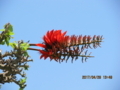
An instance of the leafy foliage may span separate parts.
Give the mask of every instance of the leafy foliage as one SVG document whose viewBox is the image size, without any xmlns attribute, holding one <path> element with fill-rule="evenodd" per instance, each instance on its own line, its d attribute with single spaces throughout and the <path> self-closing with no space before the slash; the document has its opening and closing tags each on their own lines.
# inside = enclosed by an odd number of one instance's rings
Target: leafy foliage
<svg viewBox="0 0 120 90">
<path fill-rule="evenodd" d="M 19 42 L 13 41 L 15 42 L 10 42 L 10 39 L 14 37 L 11 37 L 11 35 L 14 35 L 13 28 L 13 27 L 10 23 L 6 23 L 8 24 L 4 25 L 4 29 L 0 29 L 1 32 L 2 30 L 2 33 L 0 35 L 0 44 L 3 45 L 11 46 L 13 48 L 13 52 L 11 49 L 11 52 L 5 52 L 5 54 L 2 54 L 0 51 L 0 68 L 3 72 L 4 73 L 0 73 L 0 82 L 1 84 L 13 82 L 20 86 L 19 90 L 23 90 L 26 86 L 26 80 L 27 78 L 25 72 L 22 70 L 27 70 L 29 69 L 29 65 L 27 65 L 27 62 L 33 61 L 34 60 L 29 60 L 27 59 L 31 56 L 29 56 L 27 50 L 29 47 L 29 46 L 28 42 L 18 41 Z M 22 79 L 18 80 L 17 81 L 16 75 L 18 74 L 23 77 Z M 10 58 L 5 60 L 4 58 L 7 57 L 7 56 Z"/>
</svg>

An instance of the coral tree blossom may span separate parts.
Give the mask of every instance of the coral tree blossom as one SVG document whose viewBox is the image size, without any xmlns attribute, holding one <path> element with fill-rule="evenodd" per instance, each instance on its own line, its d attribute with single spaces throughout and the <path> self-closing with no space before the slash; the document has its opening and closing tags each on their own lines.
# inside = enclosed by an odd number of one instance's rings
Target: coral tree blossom
<svg viewBox="0 0 120 90">
<path fill-rule="evenodd" d="M 41 54 L 42 54 L 40 58 L 44 57 L 45 60 L 47 57 L 50 57 L 50 59 L 53 59 L 53 57 L 55 54 L 54 49 L 58 50 L 56 52 L 58 51 L 60 47 L 64 46 L 64 41 L 67 40 L 65 39 L 69 37 L 64 35 L 67 33 L 65 32 L 62 33 L 62 30 L 50 30 L 52 31 L 48 31 L 46 34 L 46 35 L 43 36 L 43 40 L 44 40 L 43 44 L 38 43 L 40 44 L 36 44 L 36 46 L 39 46 L 45 49 L 43 50 L 39 50 Z M 67 44 L 67 41 L 66 42 Z M 55 57 L 54 58 L 55 60 Z M 57 60 L 57 57 L 56 58 Z"/>
<path fill-rule="evenodd" d="M 102 42 L 102 36 L 97 36 L 95 35 L 92 37 L 88 35 L 87 37 L 86 35 L 84 36 L 81 35 L 77 36 L 74 35 L 70 36 L 66 35 L 67 31 L 63 32 L 61 31 L 63 30 L 52 30 L 45 33 L 47 34 L 43 36 L 43 41 L 44 39 L 43 43 L 34 44 L 30 44 L 30 46 L 38 46 L 44 48 L 41 50 L 42 49 L 37 50 L 39 49 L 34 49 L 30 48 L 28 49 L 35 50 L 39 51 L 41 55 L 40 58 L 40 59 L 43 58 L 45 59 L 49 57 L 52 61 L 52 59 L 56 61 L 60 61 L 58 62 L 65 60 L 67 61 L 69 57 L 71 57 L 73 62 L 73 59 L 77 60 L 79 55 L 80 56 L 82 57 L 82 61 L 83 61 L 83 57 L 85 57 L 85 62 L 88 57 L 92 57 L 94 56 L 86 55 L 87 53 L 87 51 L 86 51 L 84 56 L 82 53 L 84 49 L 88 49 L 89 46 L 91 48 L 90 44 L 92 44 L 95 49 L 98 46 L 100 46 L 100 42 Z M 81 48 L 78 46 L 81 45 Z"/>
<path fill-rule="evenodd" d="M 50 31 L 48 31 L 46 35 L 43 36 L 44 44 L 36 44 L 36 45 L 47 49 L 51 49 L 53 45 L 55 45 L 57 43 L 61 43 L 62 41 L 63 40 L 64 40 L 66 32 L 62 33 L 61 31 L 63 30 L 54 30 L 56 31 L 52 30 Z"/>
</svg>

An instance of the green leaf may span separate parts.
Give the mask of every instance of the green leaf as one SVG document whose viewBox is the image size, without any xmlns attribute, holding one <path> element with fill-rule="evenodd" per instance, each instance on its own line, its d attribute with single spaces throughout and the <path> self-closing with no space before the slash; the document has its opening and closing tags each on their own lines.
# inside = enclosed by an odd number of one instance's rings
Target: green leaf
<svg viewBox="0 0 120 90">
<path fill-rule="evenodd" d="M 21 49 L 26 51 L 27 49 L 28 47 L 29 49 L 29 44 L 28 43 L 24 43 L 20 45 Z"/>
<path fill-rule="evenodd" d="M 14 48 L 13 43 L 9 43 L 10 46 Z"/>
<path fill-rule="evenodd" d="M 9 32 L 9 35 L 14 35 L 14 33 L 13 32 Z"/>
<path fill-rule="evenodd" d="M 17 45 L 17 43 L 13 42 L 15 43 L 9 43 L 9 45 L 13 48 L 15 48 Z"/>
<path fill-rule="evenodd" d="M 22 84 L 26 83 L 26 81 L 27 77 L 23 78 L 25 79 L 21 79 L 19 83 Z"/>
<path fill-rule="evenodd" d="M 0 31 L 5 31 L 5 29 L 0 29 Z"/>
<path fill-rule="evenodd" d="M 29 56 L 27 52 L 24 52 L 24 56 Z"/>
<path fill-rule="evenodd" d="M 7 37 L 6 39 L 5 37 L 5 41 L 7 45 L 8 47 L 9 45 L 9 37 Z"/>
<path fill-rule="evenodd" d="M 10 31 L 6 32 L 8 33 L 5 33 L 5 35 L 10 35 L 8 36 L 13 35 L 14 35 L 14 33 Z"/>
<path fill-rule="evenodd" d="M 9 30 L 12 32 L 13 30 L 13 26 L 11 24 L 8 29 Z"/>
<path fill-rule="evenodd" d="M 13 27 L 10 23 L 6 23 L 8 24 L 4 25 L 4 28 L 12 32 L 13 32 Z"/>
</svg>

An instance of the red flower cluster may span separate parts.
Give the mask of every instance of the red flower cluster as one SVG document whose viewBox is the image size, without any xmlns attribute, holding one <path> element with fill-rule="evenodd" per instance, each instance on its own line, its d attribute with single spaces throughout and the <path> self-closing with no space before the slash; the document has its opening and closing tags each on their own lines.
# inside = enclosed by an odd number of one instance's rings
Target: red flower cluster
<svg viewBox="0 0 120 90">
<path fill-rule="evenodd" d="M 41 43 L 35 45 L 48 49 L 51 49 L 53 45 L 56 45 L 56 43 L 61 43 L 65 38 L 65 36 L 66 32 L 62 33 L 61 30 L 55 30 L 57 31 L 51 30 L 53 31 L 48 31 L 46 35 L 44 35 L 43 40 L 44 40 L 44 44 L 39 44 Z"/>
<path fill-rule="evenodd" d="M 43 37 L 44 42 L 42 43 L 34 44 L 30 44 L 32 47 L 32 45 L 34 46 L 38 46 L 43 48 L 41 51 L 40 49 L 38 50 L 41 54 L 40 59 L 43 58 L 45 59 L 49 57 L 52 61 L 53 58 L 55 61 L 60 61 L 58 62 L 65 60 L 66 56 L 68 58 L 66 59 L 67 61 L 69 57 L 71 57 L 73 61 L 73 59 L 78 59 L 78 56 L 80 56 L 83 58 L 84 57 L 88 58 L 89 57 L 94 57 L 92 56 L 86 55 L 86 52 L 84 56 L 83 54 L 81 55 L 81 54 L 86 47 L 86 50 L 89 46 L 91 48 L 90 44 L 93 44 L 93 47 L 96 48 L 98 46 L 100 46 L 100 42 L 102 42 L 102 38 L 103 40 L 102 36 L 98 36 L 94 35 L 93 37 L 89 36 L 85 36 L 87 35 L 83 36 L 82 35 L 76 36 L 74 35 L 70 36 L 66 35 L 66 31 L 64 32 L 61 31 L 63 30 L 50 30 L 52 31 L 48 31 Z M 78 46 L 81 45 L 81 48 Z"/>
<path fill-rule="evenodd" d="M 38 46 L 45 48 L 43 49 L 45 50 L 39 50 L 41 54 L 42 54 L 40 58 L 44 57 L 45 60 L 47 57 L 50 57 L 50 59 L 58 59 L 58 57 L 54 57 L 55 55 L 55 53 L 53 49 L 54 49 L 58 50 L 56 52 L 58 51 L 61 46 L 62 49 L 62 46 L 66 46 L 62 44 L 68 43 L 68 41 L 69 37 L 64 35 L 67 33 L 65 32 L 62 33 L 62 30 L 50 30 L 52 31 L 48 31 L 46 35 L 43 36 L 44 43 L 43 41 L 44 44 L 39 44 L 41 43 L 35 45 Z"/>
</svg>

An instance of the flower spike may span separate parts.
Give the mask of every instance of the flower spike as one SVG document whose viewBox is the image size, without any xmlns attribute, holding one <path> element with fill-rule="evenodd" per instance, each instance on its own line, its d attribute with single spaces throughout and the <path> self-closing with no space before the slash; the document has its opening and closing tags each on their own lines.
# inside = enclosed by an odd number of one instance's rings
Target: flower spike
<svg viewBox="0 0 120 90">
<path fill-rule="evenodd" d="M 90 35 L 86 36 L 88 35 L 82 36 L 83 35 L 76 36 L 74 35 L 70 36 L 66 35 L 67 31 L 63 32 L 61 31 L 63 30 L 50 30 L 52 31 L 48 31 L 43 37 L 43 43 L 34 44 L 30 44 L 30 46 L 37 46 L 43 48 L 41 51 L 39 48 L 38 52 L 39 51 L 41 55 L 40 58 L 41 60 L 42 58 L 47 59 L 49 56 L 50 60 L 54 60 L 58 62 L 62 62 L 66 60 L 67 63 L 67 61 L 71 56 L 72 60 L 72 63 L 74 59 L 78 59 L 78 57 L 82 57 L 82 63 L 85 56 L 85 62 L 89 57 L 93 57 L 94 56 L 87 55 L 87 51 L 86 50 L 85 54 L 81 54 L 83 53 L 85 49 L 91 48 L 92 50 L 92 47 L 89 45 L 93 44 L 93 48 L 96 48 L 99 46 L 100 48 L 100 41 L 101 43 L 103 39 L 102 36 L 98 35 L 100 36 L 94 35 L 92 38 Z"/>
</svg>

